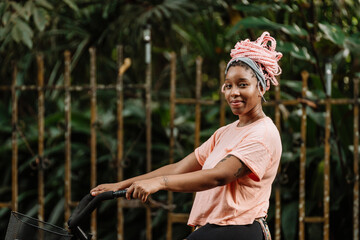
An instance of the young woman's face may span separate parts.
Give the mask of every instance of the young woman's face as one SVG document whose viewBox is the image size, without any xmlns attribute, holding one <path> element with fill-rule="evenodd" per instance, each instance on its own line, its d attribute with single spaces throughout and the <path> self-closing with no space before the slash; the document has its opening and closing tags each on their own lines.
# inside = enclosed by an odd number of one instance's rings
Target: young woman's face
<svg viewBox="0 0 360 240">
<path fill-rule="evenodd" d="M 255 108 L 259 103 L 261 106 L 261 96 L 258 89 L 257 83 L 257 79 L 252 70 L 241 66 L 233 66 L 229 68 L 227 73 L 225 77 L 225 82 L 224 91 L 225 97 L 232 111 L 235 115 L 242 116 L 251 115 Z"/>
</svg>

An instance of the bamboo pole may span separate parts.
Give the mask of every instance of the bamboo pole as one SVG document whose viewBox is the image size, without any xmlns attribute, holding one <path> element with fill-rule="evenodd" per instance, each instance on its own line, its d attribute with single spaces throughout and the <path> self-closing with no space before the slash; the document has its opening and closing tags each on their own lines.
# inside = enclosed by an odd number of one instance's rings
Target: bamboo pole
<svg viewBox="0 0 360 240">
<path fill-rule="evenodd" d="M 117 89 L 116 87 L 117 95 L 117 152 L 117 178 L 118 182 L 123 181 L 123 169 L 122 165 L 123 155 L 123 143 L 124 145 L 123 139 L 124 135 L 123 134 L 124 129 L 123 118 L 123 103 L 124 99 L 123 90 L 123 75 L 120 71 L 123 61 L 123 46 L 117 46 L 117 59 L 118 67 L 119 71 L 117 77 Z M 117 240 L 123 240 L 124 232 L 124 222 L 123 207 L 119 198 L 117 204 L 117 220 L 118 218 L 117 227 Z"/>
<path fill-rule="evenodd" d="M 354 141 L 353 145 L 354 147 L 354 167 L 353 165 L 354 171 L 354 177 L 353 198 L 353 239 L 359 239 L 359 101 L 357 101 L 357 100 L 359 96 L 359 79 L 355 78 L 357 79 L 354 79 Z"/>
<path fill-rule="evenodd" d="M 324 240 L 329 240 L 329 222 L 330 200 L 330 148 L 331 126 L 331 105 L 330 101 L 326 101 L 326 108 L 325 129 L 325 147 L 324 152 L 325 150 L 324 159 L 324 194 L 323 198 L 324 210 L 324 224 L 323 228 L 324 236 Z"/>
<path fill-rule="evenodd" d="M 96 75 L 96 50 L 93 46 L 89 49 L 90 57 L 90 78 L 91 92 L 90 90 L 91 97 L 90 101 L 91 107 L 91 116 L 90 129 L 91 137 L 90 141 L 91 147 L 91 176 L 90 182 L 91 188 L 96 187 L 96 181 L 97 176 L 96 167 L 96 157 L 97 159 L 96 142 L 97 114 L 97 106 Z M 96 209 L 91 216 L 91 232 L 93 233 L 94 239 L 97 239 L 97 230 L 96 213 Z"/>
<path fill-rule="evenodd" d="M 69 87 L 69 91 L 73 91 L 77 92 L 84 91 L 91 91 L 92 87 L 92 86 L 88 84 L 84 84 L 82 85 L 74 85 Z M 26 91 L 38 91 L 39 87 L 36 85 L 17 85 L 16 87 L 15 85 L 15 90 Z M 95 88 L 97 90 L 112 90 L 116 89 L 116 84 L 105 84 L 107 85 L 101 84 L 97 84 Z M 42 88 L 44 90 L 65 90 L 65 86 L 61 85 L 47 85 Z M 134 89 L 145 88 L 145 84 L 144 83 L 136 84 L 132 84 L 130 83 L 126 85 L 127 89 Z M 0 91 L 11 91 L 11 86 L 5 85 L 1 86 L 0 87 Z"/>
<path fill-rule="evenodd" d="M 71 212 L 70 208 L 71 202 L 71 94 L 69 89 L 70 85 L 71 61 L 71 56 L 70 51 L 64 51 L 64 63 L 65 67 L 64 72 L 64 78 L 65 96 L 64 101 L 65 123 L 65 131 L 64 135 L 65 139 L 65 180 L 64 178 L 65 184 L 65 220 L 69 220 Z"/>
<path fill-rule="evenodd" d="M 170 69 L 170 132 L 169 157 L 170 161 L 169 162 L 170 164 L 174 163 L 174 153 L 175 141 L 174 130 L 175 126 L 174 122 L 175 118 L 175 114 L 176 94 L 176 53 L 172 52 L 171 56 Z"/>
<path fill-rule="evenodd" d="M 18 145 L 17 141 L 18 135 L 17 131 L 18 119 L 18 110 L 17 112 L 18 101 L 16 93 L 16 84 L 17 84 L 16 80 L 17 76 L 17 67 L 15 63 L 14 66 L 12 80 L 11 90 L 12 98 L 12 194 L 11 207 L 13 211 L 18 211 Z"/>
<path fill-rule="evenodd" d="M 44 89 L 43 91 L 44 83 L 44 62 L 42 54 L 37 54 L 36 58 L 37 62 L 38 69 L 37 74 L 38 98 L 38 156 L 37 160 L 38 168 L 38 201 L 39 205 L 38 212 L 38 218 L 40 221 L 44 221 L 44 171 L 43 167 L 44 141 L 44 111 L 45 113 L 44 106 Z"/>
<path fill-rule="evenodd" d="M 306 159 L 306 145 L 307 123 L 307 118 L 306 105 L 304 102 L 302 105 L 301 129 L 301 136 L 300 159 L 300 171 L 299 180 L 300 178 L 299 185 L 299 240 L 305 240 L 305 193 Z M 309 73 L 306 71 L 302 71 L 301 75 L 302 77 L 302 98 L 306 98 L 306 93 L 308 89 L 308 81 Z"/>
<path fill-rule="evenodd" d="M 199 147 L 200 143 L 200 139 L 201 121 L 201 105 L 200 101 L 201 99 L 202 79 L 202 64 L 203 60 L 199 55 L 196 60 L 196 94 L 195 99 L 196 97 L 195 112 L 195 133 L 194 148 L 195 148 Z"/>
<path fill-rule="evenodd" d="M 195 104 L 204 105 L 214 105 L 218 103 L 218 101 L 212 100 L 195 99 L 179 98 L 174 101 L 178 104 L 191 105 L 197 105 Z"/>
<path fill-rule="evenodd" d="M 151 96 L 152 76 L 151 78 L 152 70 L 152 65 L 150 60 L 147 64 L 146 71 L 145 93 L 146 95 L 146 129 L 146 171 L 149 172 L 151 171 L 152 159 L 151 160 L 152 138 L 151 131 L 152 125 L 151 119 L 152 115 L 152 108 L 151 110 L 152 102 Z M 147 204 L 146 209 L 146 238 L 147 240 L 151 240 L 152 238 L 152 234 L 151 221 L 152 223 L 151 214 L 151 209 Z"/>
<path fill-rule="evenodd" d="M 173 51 L 171 54 L 170 63 L 170 125 L 169 158 L 169 162 L 170 164 L 174 163 L 174 155 L 175 141 L 174 130 L 175 126 L 174 124 L 175 116 L 176 94 L 176 55 Z M 171 240 L 172 238 L 172 230 L 173 214 L 172 210 L 168 210 L 168 214 L 166 239 Z M 171 205 L 173 202 L 173 193 L 169 191 L 168 192 L 168 205 Z"/>
</svg>

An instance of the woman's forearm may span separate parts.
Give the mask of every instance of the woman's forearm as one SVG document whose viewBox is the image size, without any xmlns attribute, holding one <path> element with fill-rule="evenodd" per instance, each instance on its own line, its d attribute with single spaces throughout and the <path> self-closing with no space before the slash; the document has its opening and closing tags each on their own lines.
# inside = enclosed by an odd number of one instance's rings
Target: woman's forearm
<svg viewBox="0 0 360 240">
<path fill-rule="evenodd" d="M 198 170 L 201 168 L 197 161 L 194 153 L 192 153 L 187 156 L 180 162 L 179 162 L 172 164 L 167 165 L 155 170 L 145 174 L 128 179 L 121 182 L 121 188 L 127 188 L 133 183 L 137 181 L 149 179 L 167 175 L 173 175 L 186 173 Z"/>
<path fill-rule="evenodd" d="M 249 174 L 250 170 L 244 165 L 242 161 L 232 155 L 228 155 L 220 161 L 214 168 L 196 171 L 188 173 L 172 175 L 166 175 L 161 177 L 161 190 L 166 190 L 180 192 L 194 192 L 207 190 L 215 187 L 225 185 L 232 182 L 238 178 L 243 177 Z"/>
<path fill-rule="evenodd" d="M 248 168 L 237 158 L 231 155 L 228 155 L 217 164 L 214 168 L 201 170 L 200 168 L 196 167 L 190 168 L 194 171 L 185 171 L 185 173 L 181 173 L 172 174 L 169 172 L 164 171 L 154 172 L 160 176 L 158 176 L 141 180 L 132 179 L 134 180 L 128 189 L 126 197 L 129 199 L 132 197 L 141 199 L 144 203 L 147 200 L 148 196 L 160 190 L 165 190 L 177 192 L 194 192 L 203 191 L 230 183 L 240 177 L 245 177 L 248 173 Z M 188 167 L 184 169 L 189 169 Z"/>
<path fill-rule="evenodd" d="M 218 176 L 218 173 L 212 169 L 202 170 L 196 171 L 189 173 L 170 175 L 159 176 L 143 180 L 135 181 L 129 187 L 127 191 L 126 199 L 135 198 L 141 199 L 144 203 L 148 199 L 149 195 L 150 195 L 160 190 L 166 190 L 180 192 L 196 192 L 206 190 L 224 184 Z"/>
<path fill-rule="evenodd" d="M 146 181 L 157 178 L 157 177 L 167 175 L 179 174 L 196 171 L 202 168 L 195 157 L 195 153 L 193 152 L 180 161 L 176 163 L 167 165 L 158 169 L 142 175 L 114 183 L 101 184 L 94 188 L 90 191 L 93 196 L 95 196 L 103 192 L 108 191 L 115 191 L 123 189 L 128 188 L 132 185 L 137 182 Z M 161 186 L 160 182 L 156 182 L 156 186 Z"/>
<path fill-rule="evenodd" d="M 170 164 L 145 174 L 141 175 L 131 178 L 125 180 L 120 182 L 121 184 L 120 188 L 125 188 L 129 187 L 132 183 L 137 181 L 149 179 L 165 175 L 170 174 L 176 171 L 176 167 L 174 164 Z"/>
<path fill-rule="evenodd" d="M 176 166 L 173 165 L 175 164 L 170 164 L 151 172 L 135 177 L 118 182 L 114 183 L 109 183 L 101 184 L 97 186 L 90 191 L 93 196 L 95 196 L 103 192 L 110 191 L 116 191 L 130 187 L 134 182 L 145 181 L 143 180 L 153 179 L 159 176 L 168 174 L 172 172 L 176 172 Z"/>
<path fill-rule="evenodd" d="M 226 184 L 221 176 L 217 172 L 212 169 L 205 170 L 201 170 L 189 173 L 173 175 L 167 175 L 159 177 L 159 179 L 162 183 L 162 190 L 165 190 L 177 192 L 195 192 L 207 190 L 212 188 Z"/>
</svg>

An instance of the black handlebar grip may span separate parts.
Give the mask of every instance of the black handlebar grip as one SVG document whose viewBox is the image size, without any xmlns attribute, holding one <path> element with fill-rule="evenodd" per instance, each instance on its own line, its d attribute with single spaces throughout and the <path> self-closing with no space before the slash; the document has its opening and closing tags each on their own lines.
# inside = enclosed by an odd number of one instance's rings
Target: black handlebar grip
<svg viewBox="0 0 360 240">
<path fill-rule="evenodd" d="M 73 220 L 75 220 L 75 222 L 79 222 L 79 220 L 77 220 L 79 215 L 83 210 L 94 198 L 91 194 L 87 194 L 87 195 L 83 197 L 72 213 L 69 219 L 68 220 L 68 226 L 74 226 L 74 227 L 76 226 L 72 224 Z"/>
<path fill-rule="evenodd" d="M 114 191 L 109 191 L 100 194 L 94 197 L 93 196 L 89 194 L 84 197 L 80 202 L 76 209 L 74 211 L 68 222 L 68 224 L 69 228 L 73 228 L 79 225 L 81 221 L 85 219 L 90 215 L 92 211 L 96 209 L 101 202 L 105 200 L 114 199 L 113 192 Z"/>
<path fill-rule="evenodd" d="M 113 192 L 113 197 L 116 198 L 125 197 L 126 195 L 127 190 L 125 188 L 124 190 L 120 190 Z"/>
<path fill-rule="evenodd" d="M 91 212 L 95 210 L 102 201 L 116 198 L 125 197 L 126 195 L 126 189 L 124 190 L 114 191 L 116 192 L 110 191 L 104 192 L 96 196 L 95 197 L 90 194 L 87 194 L 80 202 L 73 212 L 68 221 L 68 225 L 70 229 L 79 226 L 81 221 L 87 218 L 91 213 Z"/>
</svg>

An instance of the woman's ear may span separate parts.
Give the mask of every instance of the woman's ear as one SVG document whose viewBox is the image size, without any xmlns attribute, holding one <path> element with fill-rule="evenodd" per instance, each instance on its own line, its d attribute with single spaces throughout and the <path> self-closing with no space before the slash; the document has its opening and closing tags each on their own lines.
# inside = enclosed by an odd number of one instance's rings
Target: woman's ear
<svg viewBox="0 0 360 240">
<path fill-rule="evenodd" d="M 261 86 L 260 88 L 261 92 L 262 97 L 265 93 L 266 91 L 266 90 Z"/>
<path fill-rule="evenodd" d="M 225 84 L 223 84 L 221 88 L 221 92 L 224 93 L 225 93 Z"/>
<path fill-rule="evenodd" d="M 257 96 L 262 97 L 264 96 L 262 95 L 264 95 L 266 91 L 260 83 L 259 81 L 258 84 L 259 95 Z"/>
</svg>

